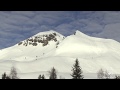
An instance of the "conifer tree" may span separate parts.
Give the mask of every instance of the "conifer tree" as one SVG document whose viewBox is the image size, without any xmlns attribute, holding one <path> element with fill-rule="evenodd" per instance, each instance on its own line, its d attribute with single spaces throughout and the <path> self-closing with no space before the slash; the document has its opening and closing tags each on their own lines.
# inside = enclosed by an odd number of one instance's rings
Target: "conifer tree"
<svg viewBox="0 0 120 90">
<path fill-rule="evenodd" d="M 45 77 L 46 76 L 42 75 L 42 79 L 45 79 Z"/>
<path fill-rule="evenodd" d="M 11 68 L 10 77 L 12 79 L 19 79 L 17 75 L 17 71 L 15 67 L 13 67 Z"/>
<path fill-rule="evenodd" d="M 72 76 L 72 79 L 83 79 L 84 78 L 82 74 L 82 70 L 80 66 L 79 67 L 79 62 L 77 58 L 75 62 L 75 63 L 72 68 L 72 70 L 73 72 L 71 76 Z"/>
<path fill-rule="evenodd" d="M 6 79 L 7 76 L 5 72 L 2 76 L 2 79 Z"/>
<path fill-rule="evenodd" d="M 38 79 L 42 79 L 42 76 L 40 75 L 39 74 Z"/>
<path fill-rule="evenodd" d="M 57 72 L 55 68 L 54 67 L 50 70 L 52 71 L 49 71 L 50 76 L 49 79 L 57 79 Z"/>
<path fill-rule="evenodd" d="M 40 75 L 39 74 L 38 79 L 45 79 L 45 76 L 44 75 Z"/>
</svg>

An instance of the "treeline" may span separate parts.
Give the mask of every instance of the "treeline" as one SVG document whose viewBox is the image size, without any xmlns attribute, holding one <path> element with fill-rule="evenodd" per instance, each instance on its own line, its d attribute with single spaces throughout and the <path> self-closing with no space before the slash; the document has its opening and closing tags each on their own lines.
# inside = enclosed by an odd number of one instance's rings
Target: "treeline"
<svg viewBox="0 0 120 90">
<path fill-rule="evenodd" d="M 72 68 L 72 75 L 71 73 L 72 79 L 83 79 L 84 78 L 82 74 L 83 73 L 81 67 L 80 67 L 78 59 L 76 59 L 75 63 Z M 8 76 L 5 72 L 2 76 L 2 79 L 20 79 L 17 75 L 17 71 L 15 67 L 12 67 L 9 75 Z M 57 71 L 54 67 L 48 72 L 49 74 L 49 79 L 58 79 L 57 75 Z M 39 74 L 38 79 L 46 79 L 45 76 L 46 75 L 40 75 Z M 66 79 L 61 77 L 60 77 L 60 79 Z"/>
<path fill-rule="evenodd" d="M 97 78 L 100 79 L 120 79 L 120 76 L 114 75 L 116 76 L 112 78 L 112 75 L 106 70 L 100 69 L 97 73 Z"/>
<path fill-rule="evenodd" d="M 2 79 L 19 79 L 19 77 L 17 75 L 17 71 L 15 67 L 12 67 L 9 75 L 5 74 L 7 73 L 2 74 Z"/>
<path fill-rule="evenodd" d="M 82 68 L 80 66 L 78 59 L 76 59 L 74 64 L 72 68 L 72 74 L 70 74 L 72 78 L 70 79 L 84 79 Z M 17 71 L 15 67 L 12 67 L 9 75 L 5 74 L 7 73 L 2 74 L 2 79 L 20 79 L 17 74 Z M 100 79 L 111 79 L 111 75 L 106 71 L 105 71 L 102 69 L 100 69 L 97 73 L 97 78 Z M 49 79 L 58 79 L 57 75 L 57 71 L 54 67 L 48 72 L 49 75 Z M 46 79 L 45 75 L 43 74 L 44 75 L 40 75 L 39 74 L 38 79 Z M 116 74 L 115 78 L 112 79 L 120 79 L 120 76 L 117 76 Z M 60 77 L 60 79 L 66 79 L 61 77 Z"/>
</svg>

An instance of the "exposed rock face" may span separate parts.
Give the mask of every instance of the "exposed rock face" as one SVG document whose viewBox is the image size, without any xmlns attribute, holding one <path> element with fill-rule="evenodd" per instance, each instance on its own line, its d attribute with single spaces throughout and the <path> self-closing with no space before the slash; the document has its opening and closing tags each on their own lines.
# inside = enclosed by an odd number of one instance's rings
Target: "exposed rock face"
<svg viewBox="0 0 120 90">
<path fill-rule="evenodd" d="M 22 45 L 27 46 L 29 45 L 36 46 L 39 44 L 42 44 L 42 46 L 45 46 L 49 44 L 49 41 L 53 41 L 57 43 L 57 41 L 58 41 L 56 37 L 58 35 L 55 33 L 51 33 L 53 34 L 42 35 L 29 38 L 26 40 L 18 43 L 18 45 Z"/>
</svg>

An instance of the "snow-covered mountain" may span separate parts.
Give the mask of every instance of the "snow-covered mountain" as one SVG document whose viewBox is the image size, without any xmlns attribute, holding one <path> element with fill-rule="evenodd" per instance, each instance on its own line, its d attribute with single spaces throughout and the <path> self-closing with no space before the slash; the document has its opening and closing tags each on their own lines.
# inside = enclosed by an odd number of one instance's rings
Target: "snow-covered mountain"
<svg viewBox="0 0 120 90">
<path fill-rule="evenodd" d="M 81 66 L 85 76 L 85 78 L 96 78 L 96 74 L 98 70 L 102 68 L 113 74 L 120 74 L 120 43 L 116 41 L 109 39 L 105 39 L 93 37 L 88 36 L 84 34 L 77 30 L 74 34 L 66 37 L 52 30 L 44 32 L 41 32 L 25 40 L 20 42 L 14 46 L 10 47 L 0 50 L 0 75 L 1 75 L 5 72 L 9 73 L 12 66 L 16 67 L 18 74 L 21 78 L 37 78 L 40 73 L 45 74 L 45 76 L 48 76 L 48 70 L 49 70 L 53 67 L 55 67 L 58 71 L 58 75 L 67 78 L 71 78 L 71 75 L 70 77 L 72 67 L 76 58 L 78 58 L 80 62 L 80 66 Z"/>
<path fill-rule="evenodd" d="M 55 49 L 56 47 L 57 49 L 58 44 L 65 38 L 64 36 L 54 31 L 50 30 L 51 31 L 43 32 L 39 33 L 23 41 L 22 41 L 15 45 L 11 47 L 1 50 L 0 51 L 0 57 L 1 55 L 0 60 L 2 61 L 3 59 L 3 61 L 7 60 L 22 61 L 33 61 L 35 59 L 42 57 L 46 54 Z"/>
</svg>

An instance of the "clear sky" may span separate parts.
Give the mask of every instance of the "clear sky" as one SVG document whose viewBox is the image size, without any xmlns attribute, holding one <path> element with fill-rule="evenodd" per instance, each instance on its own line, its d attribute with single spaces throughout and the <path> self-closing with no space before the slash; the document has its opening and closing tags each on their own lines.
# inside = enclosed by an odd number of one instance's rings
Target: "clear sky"
<svg viewBox="0 0 120 90">
<path fill-rule="evenodd" d="M 88 35 L 97 37 L 108 38 L 116 40 L 120 42 L 120 12 L 118 11 L 0 11 L 0 48 L 5 48 L 15 44 L 22 40 L 23 40 L 38 33 L 42 31 L 54 30 L 66 36 L 67 36 L 74 33 L 77 30 L 79 30 L 84 33 Z"/>
</svg>

